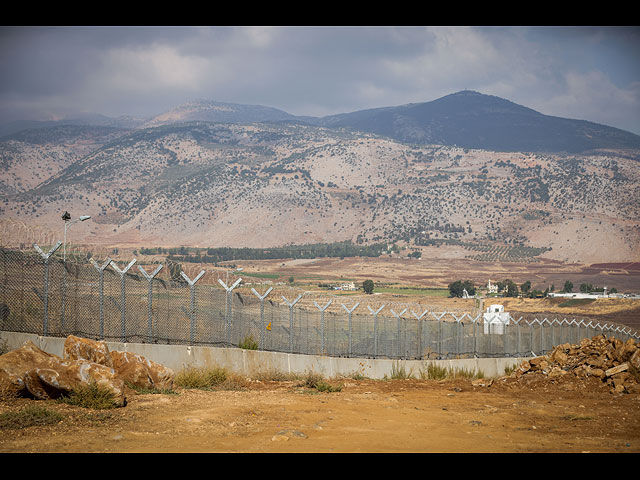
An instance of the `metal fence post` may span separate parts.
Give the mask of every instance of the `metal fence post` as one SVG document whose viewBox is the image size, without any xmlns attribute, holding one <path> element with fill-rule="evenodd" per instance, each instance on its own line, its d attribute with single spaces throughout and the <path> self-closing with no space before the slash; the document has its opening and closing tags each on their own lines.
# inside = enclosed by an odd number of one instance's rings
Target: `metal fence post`
<svg viewBox="0 0 640 480">
<path fill-rule="evenodd" d="M 373 315 L 374 319 L 374 357 L 377 356 L 378 352 L 378 315 L 382 310 L 385 306 L 386 305 L 381 306 L 378 310 L 373 310 L 368 304 L 368 308 L 371 314 Z"/>
<path fill-rule="evenodd" d="M 481 313 L 476 316 L 476 318 L 472 319 L 473 329 L 473 354 L 474 358 L 477 358 L 477 326 L 479 322 L 479 321 L 483 314 Z"/>
<path fill-rule="evenodd" d="M 232 294 L 233 290 L 237 287 L 242 280 L 241 278 L 238 278 L 232 286 L 228 287 L 225 282 L 220 279 L 217 280 L 223 287 L 226 291 L 226 319 L 227 341 L 231 345 L 232 315 Z"/>
<path fill-rule="evenodd" d="M 163 265 L 159 265 L 153 272 L 154 273 L 149 274 L 141 267 L 143 266 L 138 265 L 139 270 L 148 281 L 149 285 L 148 286 L 148 333 L 149 341 L 153 344 L 153 334 L 152 311 L 152 295 L 153 297 L 152 283 L 154 278 L 163 267 Z"/>
<path fill-rule="evenodd" d="M 316 306 L 321 312 L 321 355 L 325 355 L 325 316 L 324 318 L 325 311 L 331 304 L 333 300 L 329 300 L 327 304 L 323 307 L 320 307 L 316 301 L 313 302 Z"/>
<path fill-rule="evenodd" d="M 416 314 L 412 309 L 411 311 L 412 315 L 416 318 L 417 322 L 417 339 L 416 343 L 417 349 L 417 358 L 422 358 L 422 318 L 429 312 L 426 310 L 421 314 Z"/>
<path fill-rule="evenodd" d="M 44 260 L 44 284 L 43 286 L 44 290 L 42 299 L 44 304 L 43 332 L 44 337 L 48 334 L 48 305 L 49 261 L 50 258 L 53 254 L 62 244 L 59 240 L 52 248 L 49 252 L 45 253 L 43 251 L 37 244 L 33 244 L 34 247 L 42 257 Z"/>
<path fill-rule="evenodd" d="M 104 340 L 104 277 L 104 270 L 110 265 L 111 260 L 108 256 L 105 262 L 101 267 L 92 257 L 90 260 L 93 265 L 99 273 L 99 335 L 101 340 Z"/>
<path fill-rule="evenodd" d="M 121 338 L 123 343 L 126 342 L 126 328 L 125 326 L 126 320 L 125 316 L 126 308 L 125 277 L 128 270 L 135 264 L 136 260 L 135 257 L 122 271 L 113 260 L 109 264 L 120 274 L 121 280 Z"/>
<path fill-rule="evenodd" d="M 431 315 L 437 320 L 438 324 L 438 349 L 437 358 L 440 359 L 442 355 L 442 319 L 446 313 L 447 312 L 442 312 L 439 317 L 435 312 L 431 312 Z"/>
<path fill-rule="evenodd" d="M 520 321 L 521 323 L 523 317 L 520 317 L 516 322 L 514 319 L 514 323 L 516 323 L 517 329 L 517 351 L 515 352 L 515 356 L 519 356 L 521 351 L 522 351 L 521 340 L 521 328 Z"/>
<path fill-rule="evenodd" d="M 347 311 L 348 315 L 348 355 L 351 356 L 352 354 L 352 314 L 354 310 L 358 307 L 360 303 L 358 301 L 351 309 L 347 308 L 344 304 L 341 304 L 345 311 Z"/>
<path fill-rule="evenodd" d="M 186 280 L 190 287 L 190 308 L 189 312 L 190 322 L 190 343 L 192 346 L 194 342 L 195 330 L 195 285 L 198 280 L 205 274 L 205 270 L 201 270 L 199 274 L 192 280 L 181 270 L 181 276 Z"/>
<path fill-rule="evenodd" d="M 401 345 L 401 326 L 403 318 L 402 317 L 407 310 L 407 308 L 405 308 L 399 314 L 397 313 L 392 309 L 390 309 L 391 313 L 396 317 L 397 327 L 397 356 L 402 359 L 401 350 L 402 352 Z"/>
<path fill-rule="evenodd" d="M 293 351 L 293 308 L 297 302 L 301 299 L 303 295 L 301 293 L 293 302 L 289 302 L 284 296 L 281 296 L 285 303 L 288 305 L 289 309 L 289 352 L 292 353 Z"/>
<path fill-rule="evenodd" d="M 459 318 L 454 314 L 452 312 L 451 316 L 452 315 L 456 322 L 456 356 L 460 356 L 460 345 L 462 334 L 461 336 L 460 329 L 460 325 L 462 324 L 461 321 L 466 315 L 466 313 L 465 313 L 460 317 Z"/>
<path fill-rule="evenodd" d="M 254 288 L 251 289 L 254 294 L 260 301 L 260 319 L 262 327 L 260 331 L 260 349 L 263 350 L 264 348 L 264 338 L 266 334 L 266 328 L 264 316 L 264 301 L 268 294 L 272 291 L 273 287 L 269 287 L 267 291 L 261 296 Z"/>
</svg>

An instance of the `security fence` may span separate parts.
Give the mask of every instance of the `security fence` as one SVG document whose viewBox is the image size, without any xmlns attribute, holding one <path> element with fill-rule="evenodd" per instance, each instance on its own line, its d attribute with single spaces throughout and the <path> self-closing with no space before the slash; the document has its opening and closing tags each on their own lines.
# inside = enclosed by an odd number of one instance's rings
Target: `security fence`
<svg viewBox="0 0 640 480">
<path fill-rule="evenodd" d="M 603 334 L 625 340 L 640 337 L 629 328 L 587 319 L 531 318 L 504 316 L 501 322 L 492 324 L 483 312 L 438 312 L 427 306 L 402 304 L 384 305 L 364 301 L 347 304 L 336 295 L 305 302 L 306 293 L 290 289 L 288 296 L 275 294 L 271 286 L 261 291 L 243 286 L 240 278 L 227 282 L 219 279 L 217 285 L 203 283 L 204 270 L 191 277 L 164 264 L 139 265 L 134 258 L 127 264 L 114 262 L 109 258 L 82 263 L 59 258 L 59 243 L 47 250 L 35 245 L 32 253 L 0 248 L 0 330 L 63 337 L 71 334 L 99 340 L 142 343 L 175 344 L 250 348 L 291 353 L 351 357 L 405 359 L 433 359 L 487 357 L 516 357 L 542 355 L 560 343 L 579 343 L 581 339 Z"/>
</svg>

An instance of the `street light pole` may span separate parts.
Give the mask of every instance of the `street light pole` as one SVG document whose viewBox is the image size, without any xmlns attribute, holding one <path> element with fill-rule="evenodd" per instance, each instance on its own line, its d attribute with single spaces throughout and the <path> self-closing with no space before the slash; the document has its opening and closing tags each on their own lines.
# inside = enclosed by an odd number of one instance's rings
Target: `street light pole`
<svg viewBox="0 0 640 480">
<path fill-rule="evenodd" d="M 65 223 L 64 233 L 63 252 L 63 262 L 66 263 L 66 246 L 67 228 L 72 225 L 80 221 L 85 221 L 91 218 L 91 216 L 85 215 L 81 216 L 73 221 L 70 221 L 71 217 L 69 213 L 66 210 L 62 217 L 62 218 Z"/>
</svg>

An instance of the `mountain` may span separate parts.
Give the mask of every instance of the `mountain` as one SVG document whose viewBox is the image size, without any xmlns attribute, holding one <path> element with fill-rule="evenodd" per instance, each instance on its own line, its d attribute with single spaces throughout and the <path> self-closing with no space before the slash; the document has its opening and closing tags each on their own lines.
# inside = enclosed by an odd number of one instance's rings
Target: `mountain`
<svg viewBox="0 0 640 480">
<path fill-rule="evenodd" d="M 579 153 L 602 149 L 640 149 L 640 136 L 623 130 L 591 122 L 545 115 L 505 99 L 472 91 L 460 91 L 429 102 L 369 109 L 323 117 L 297 116 L 272 107 L 201 100 L 186 103 L 161 114 L 145 119 L 130 117 L 111 118 L 100 115 L 85 115 L 53 122 L 17 122 L 0 126 L 0 137 L 9 136 L 21 130 L 66 125 L 87 125 L 135 129 L 197 121 L 242 124 L 270 122 L 287 122 L 331 128 L 342 128 L 384 136 L 399 142 L 420 145 L 441 145 L 506 152 L 556 152 Z"/>
<path fill-rule="evenodd" d="M 115 118 L 97 114 L 86 114 L 79 116 L 57 120 L 42 121 L 30 120 L 15 121 L 0 125 L 0 138 L 6 137 L 10 137 L 17 133 L 23 132 L 28 130 L 45 129 L 52 127 L 69 126 L 98 126 L 123 129 L 131 129 L 140 127 L 144 123 L 144 119 L 131 116 L 122 116 Z"/>
<path fill-rule="evenodd" d="M 615 149 L 640 149 L 640 136 L 618 129 L 585 121 L 548 116 L 501 98 L 470 91 L 461 91 L 430 102 L 411 104 L 401 106 L 371 109 L 320 118 L 317 124 L 328 127 L 342 127 L 385 136 L 401 142 L 421 144 L 456 145 L 460 147 L 501 151 L 552 152 L 564 152 L 575 153 L 604 148 Z"/>
<path fill-rule="evenodd" d="M 590 122 L 545 115 L 501 98 L 472 91 L 461 91 L 433 101 L 389 107 L 376 108 L 322 117 L 295 116 L 278 109 L 256 105 L 245 105 L 202 100 L 190 102 L 148 120 L 142 126 L 149 127 L 181 122 L 208 121 L 243 124 L 258 122 L 293 122 L 332 128 L 346 128 L 356 131 L 381 135 L 403 143 L 426 145 L 432 144 L 499 151 L 556 152 L 578 153 L 605 148 L 610 149 L 640 149 L 640 136 L 615 128 Z"/>
<path fill-rule="evenodd" d="M 143 124 L 145 128 L 181 122 L 204 121 L 210 122 L 233 123 L 246 124 L 244 123 L 266 122 L 296 120 L 297 117 L 275 108 L 257 105 L 248 105 L 210 101 L 211 100 L 197 100 L 179 106 L 169 111 L 148 120 Z"/>
<path fill-rule="evenodd" d="M 429 245 L 459 245 L 474 259 L 496 250 L 507 259 L 534 261 L 540 254 L 550 259 L 599 262 L 640 260 L 640 177 L 640 151 L 601 150 L 587 154 L 506 152 L 439 145 L 408 144 L 382 136 L 346 128 L 331 128 L 287 120 L 259 123 L 184 122 L 130 130 L 96 127 L 66 126 L 20 133 L 0 141 L 1 181 L 4 193 L 0 207 L 0 234 L 4 242 L 15 237 L 22 243 L 51 244 L 60 237 L 61 214 L 66 210 L 74 216 L 92 215 L 91 221 L 74 226 L 69 241 L 114 246 L 227 246 L 265 248 L 283 245 L 346 241 L 361 244 L 400 242 L 414 249 Z M 29 236 L 11 220 L 34 226 Z"/>
</svg>

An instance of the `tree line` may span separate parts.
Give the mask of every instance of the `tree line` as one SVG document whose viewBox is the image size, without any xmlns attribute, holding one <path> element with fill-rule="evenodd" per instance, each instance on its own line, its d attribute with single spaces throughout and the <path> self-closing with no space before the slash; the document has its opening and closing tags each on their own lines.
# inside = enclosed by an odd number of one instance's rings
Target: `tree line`
<svg viewBox="0 0 640 480">
<path fill-rule="evenodd" d="M 496 282 L 498 293 L 502 293 L 502 297 L 516 297 L 520 296 L 528 298 L 536 298 L 547 297 L 549 293 L 555 291 L 555 287 L 553 284 L 544 290 L 534 289 L 529 279 L 520 285 L 509 279 Z M 476 289 L 474 283 L 470 280 L 457 280 L 448 285 L 450 297 L 454 297 L 463 298 L 465 289 L 470 297 L 475 295 Z M 581 293 L 603 292 L 605 287 L 596 287 L 589 283 L 582 283 L 579 287 Z M 573 282 L 567 280 L 564 284 L 563 288 L 559 293 L 572 293 L 574 288 Z M 617 289 L 611 288 L 608 293 L 616 293 Z"/>
<path fill-rule="evenodd" d="M 174 261 L 196 263 L 214 263 L 237 260 L 257 260 L 290 258 L 295 259 L 307 259 L 329 257 L 377 257 L 387 251 L 387 243 L 381 243 L 366 245 L 356 245 L 349 241 L 344 242 L 326 243 L 300 245 L 294 245 L 272 248 L 247 248 L 222 247 L 210 248 L 183 247 L 168 248 L 158 247 L 148 248 L 144 247 L 139 250 L 141 255 L 167 255 L 167 258 Z"/>
</svg>

